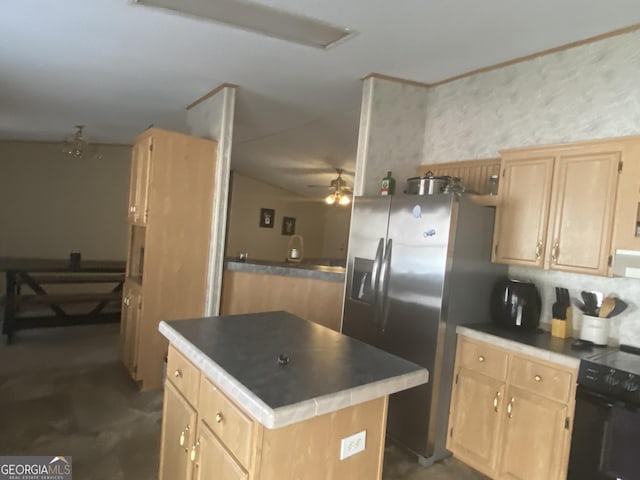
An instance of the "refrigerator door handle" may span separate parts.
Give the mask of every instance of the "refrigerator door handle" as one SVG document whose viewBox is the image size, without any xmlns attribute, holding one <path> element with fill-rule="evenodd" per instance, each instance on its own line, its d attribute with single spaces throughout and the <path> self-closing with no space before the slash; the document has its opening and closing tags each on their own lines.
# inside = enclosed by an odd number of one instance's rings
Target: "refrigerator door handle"
<svg viewBox="0 0 640 480">
<path fill-rule="evenodd" d="M 386 329 L 389 313 L 388 290 L 388 283 L 390 268 L 390 264 L 392 252 L 392 239 L 389 239 L 385 251 L 384 260 L 381 268 L 378 294 L 379 302 L 379 314 L 382 320 L 380 325 L 382 332 Z"/>
<path fill-rule="evenodd" d="M 377 296 L 379 279 L 381 264 L 383 260 L 384 238 L 381 237 L 379 240 L 371 272 L 371 286 L 373 293 L 373 306 L 377 305 Z"/>
</svg>

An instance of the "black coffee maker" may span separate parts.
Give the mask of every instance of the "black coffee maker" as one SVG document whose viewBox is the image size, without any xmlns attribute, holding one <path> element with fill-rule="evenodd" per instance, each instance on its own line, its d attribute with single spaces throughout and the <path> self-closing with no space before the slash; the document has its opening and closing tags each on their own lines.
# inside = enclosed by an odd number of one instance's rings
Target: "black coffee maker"
<svg viewBox="0 0 640 480">
<path fill-rule="evenodd" d="M 490 305 L 490 309 L 493 322 L 503 328 L 512 330 L 531 331 L 537 329 L 539 325 L 541 309 L 541 298 L 537 287 L 532 283 L 516 281 L 505 278 L 496 282 L 493 289 Z"/>
</svg>

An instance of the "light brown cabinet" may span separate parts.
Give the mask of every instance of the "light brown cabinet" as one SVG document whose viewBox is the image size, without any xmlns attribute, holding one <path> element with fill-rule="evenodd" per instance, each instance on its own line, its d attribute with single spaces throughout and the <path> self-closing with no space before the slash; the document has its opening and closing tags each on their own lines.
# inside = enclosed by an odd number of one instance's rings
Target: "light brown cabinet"
<svg viewBox="0 0 640 480">
<path fill-rule="evenodd" d="M 120 339 L 120 349 L 122 361 L 130 373 L 133 379 L 137 379 L 137 354 L 139 338 L 140 324 L 140 319 L 142 307 L 142 301 L 140 285 L 134 281 L 127 279 L 124 284 L 123 289 L 121 326 Z"/>
<path fill-rule="evenodd" d="M 283 310 L 337 331 L 340 329 L 344 291 L 343 281 L 327 281 L 320 279 L 261 273 L 225 270 L 223 277 L 220 314 L 225 315 L 256 313 L 268 311 Z"/>
<path fill-rule="evenodd" d="M 209 140 L 153 128 L 142 133 L 135 141 L 132 152 L 127 281 L 137 284 L 138 313 L 133 315 L 134 309 L 124 305 L 122 320 L 121 358 L 142 390 L 161 387 L 162 370 L 167 350 L 167 341 L 157 332 L 160 320 L 184 319 L 204 316 L 208 285 L 208 271 L 211 248 L 211 229 L 213 210 L 217 144 Z"/>
<path fill-rule="evenodd" d="M 172 383 L 167 382 L 165 386 L 161 440 L 159 480 L 188 480 L 192 478 L 193 465 L 190 459 L 190 450 L 194 444 L 193 440 L 196 436 L 197 416 L 195 410 L 180 393 Z"/>
<path fill-rule="evenodd" d="M 447 447 L 459 459 L 493 479 L 530 480 L 560 480 L 566 478 L 570 441 L 570 427 L 574 404 L 576 371 L 464 337 L 459 335 Z"/>
<path fill-rule="evenodd" d="M 132 161 L 130 183 L 128 216 L 129 222 L 138 225 L 146 225 L 148 214 L 148 197 L 150 176 L 151 160 L 151 155 L 153 148 L 153 136 L 146 136 L 135 142 L 132 148 Z"/>
<path fill-rule="evenodd" d="M 607 142 L 595 143 L 521 149 L 502 152 L 502 172 L 500 180 L 500 202 L 497 209 L 492 260 L 496 262 L 597 275 L 609 275 L 611 243 L 619 171 L 621 164 L 621 153 Z"/>
<path fill-rule="evenodd" d="M 280 480 L 284 478 L 304 478 L 308 480 L 340 480 L 348 478 L 381 479 L 387 406 L 387 396 L 276 429 L 267 429 L 232 400 L 211 380 L 171 345 L 168 356 L 163 415 L 159 480 Z M 362 430 L 366 430 L 366 445 L 364 451 L 343 460 L 339 460 L 340 440 Z"/>
</svg>

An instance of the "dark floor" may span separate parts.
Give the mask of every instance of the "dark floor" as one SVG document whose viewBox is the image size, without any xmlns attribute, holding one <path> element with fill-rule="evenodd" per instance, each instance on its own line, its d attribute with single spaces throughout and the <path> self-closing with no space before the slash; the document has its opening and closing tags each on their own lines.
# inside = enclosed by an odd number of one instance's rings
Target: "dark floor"
<svg viewBox="0 0 640 480">
<path fill-rule="evenodd" d="M 0 455 L 69 455 L 73 457 L 74 478 L 81 480 L 152 480 L 157 478 L 157 470 L 162 400 L 161 391 L 140 393 L 117 360 L 117 342 L 119 324 L 102 325 L 35 330 L 19 332 L 11 346 L 0 345 Z M 385 451 L 384 480 L 413 480 L 432 479 L 479 480 L 485 478 L 451 458 L 428 468 L 420 466 L 413 458 L 394 445 L 388 445 Z"/>
</svg>

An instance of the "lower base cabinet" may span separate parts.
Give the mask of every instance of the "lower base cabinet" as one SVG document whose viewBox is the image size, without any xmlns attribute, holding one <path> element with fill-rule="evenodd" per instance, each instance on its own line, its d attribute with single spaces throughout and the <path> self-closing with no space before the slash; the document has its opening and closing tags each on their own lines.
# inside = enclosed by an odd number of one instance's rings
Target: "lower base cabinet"
<svg viewBox="0 0 640 480">
<path fill-rule="evenodd" d="M 299 478 L 307 480 L 381 479 L 388 397 L 383 397 L 276 429 L 267 429 L 231 400 L 197 368 L 171 345 L 168 357 L 164 399 L 159 480 L 277 480 Z M 363 430 L 366 430 L 366 445 L 363 451 L 340 461 L 340 440 Z"/>
<path fill-rule="evenodd" d="M 566 478 L 575 393 L 576 371 L 563 366 L 553 364 L 461 336 L 458 342 L 447 448 L 461 461 L 492 478 L 502 480 L 561 480 Z"/>
</svg>

